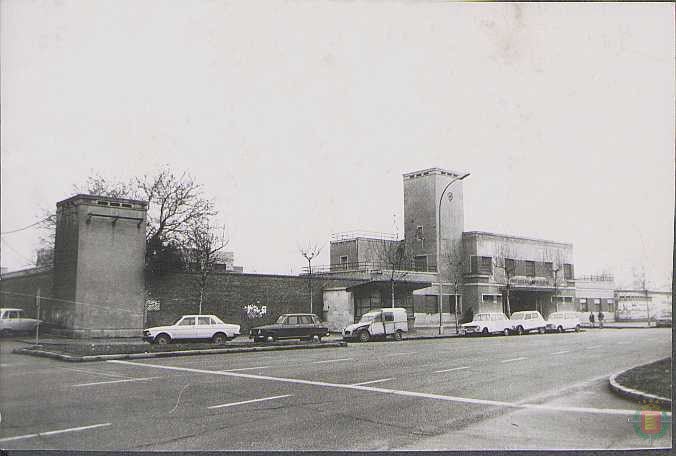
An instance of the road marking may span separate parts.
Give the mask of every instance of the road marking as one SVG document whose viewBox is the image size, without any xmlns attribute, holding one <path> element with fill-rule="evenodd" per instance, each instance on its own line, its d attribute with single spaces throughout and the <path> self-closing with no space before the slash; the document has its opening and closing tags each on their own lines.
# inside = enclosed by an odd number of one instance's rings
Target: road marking
<svg viewBox="0 0 676 456">
<path fill-rule="evenodd" d="M 385 356 L 393 356 L 406 355 L 415 354 L 418 352 L 401 352 L 397 353 L 392 353 L 384 355 Z"/>
<path fill-rule="evenodd" d="M 393 378 L 387 378 L 383 379 L 368 381 L 352 384 L 350 385 L 353 386 L 357 386 L 370 384 L 386 382 L 386 381 L 393 380 Z"/>
<path fill-rule="evenodd" d="M 601 345 L 595 345 L 597 346 L 591 346 L 585 348 L 588 350 L 593 349 L 601 347 Z"/>
<path fill-rule="evenodd" d="M 340 358 L 342 359 L 325 360 L 312 362 L 313 364 L 328 363 L 334 362 L 349 361 L 354 359 L 352 358 Z"/>
<path fill-rule="evenodd" d="M 247 374 L 243 373 L 212 371 L 199 369 L 151 364 L 120 360 L 109 360 L 105 362 L 151 368 L 182 371 L 205 374 L 218 375 L 257 380 L 265 380 L 286 383 L 336 388 L 349 389 L 410 397 L 415 397 L 453 402 L 525 409 L 534 409 L 548 411 L 584 413 L 614 415 L 634 415 L 637 410 L 607 409 L 602 409 L 582 407 L 550 406 L 535 404 L 519 404 L 501 401 L 478 399 L 399 390 L 386 389 L 369 386 L 330 383 L 317 381 Z M 671 416 L 671 412 L 664 412 L 667 416 Z"/>
<path fill-rule="evenodd" d="M 288 397 L 293 395 L 279 395 L 281 396 L 276 396 L 245 401 L 230 403 L 217 405 L 213 406 L 209 406 L 208 409 L 214 409 L 227 407 L 246 404 L 259 402 Z"/>
<path fill-rule="evenodd" d="M 433 373 L 442 373 L 459 370 L 467 369 L 471 368 L 467 366 L 463 366 L 461 367 L 457 367 L 449 369 L 440 370 L 436 371 L 433 371 Z"/>
<path fill-rule="evenodd" d="M 132 377 L 124 375 L 117 374 L 113 374 L 101 372 L 85 370 L 84 369 L 80 369 L 61 367 L 60 366 L 56 368 L 63 369 L 78 372 L 94 375 L 104 376 L 112 378 L 132 378 Z"/>
<path fill-rule="evenodd" d="M 146 381 L 154 379 L 161 378 L 162 377 L 148 377 L 144 378 L 135 378 L 115 380 L 102 382 L 83 383 L 79 384 L 72 385 L 72 387 L 82 387 L 99 385 L 120 383 L 129 382 Z"/>
<path fill-rule="evenodd" d="M 529 359 L 526 357 L 519 357 L 517 358 L 509 359 L 500 361 L 501 363 L 505 363 L 510 362 L 524 360 Z"/>
<path fill-rule="evenodd" d="M 240 371 L 253 370 L 270 368 L 272 366 L 260 366 L 258 367 L 239 368 L 233 369 L 227 369 L 220 371 L 223 372 L 233 372 Z"/>
<path fill-rule="evenodd" d="M 72 428 L 32 434 L 23 435 L 11 437 L 1 438 L 0 442 L 4 442 L 29 438 L 47 436 L 70 432 L 80 431 L 102 427 L 109 426 L 112 424 L 110 423 L 102 423 L 104 424 L 99 424 Z"/>
<path fill-rule="evenodd" d="M 551 353 L 552 355 L 556 355 L 568 353 L 570 352 L 569 350 L 566 350 L 562 351 Z"/>
</svg>

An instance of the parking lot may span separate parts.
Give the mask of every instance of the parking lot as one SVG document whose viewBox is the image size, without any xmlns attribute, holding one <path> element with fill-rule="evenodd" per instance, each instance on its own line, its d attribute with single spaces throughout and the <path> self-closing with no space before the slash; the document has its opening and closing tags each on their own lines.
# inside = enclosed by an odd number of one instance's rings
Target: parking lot
<svg viewBox="0 0 676 456">
<path fill-rule="evenodd" d="M 515 337 L 462 338 L 352 344 L 345 348 L 214 355 L 89 363 L 68 363 L 13 354 L 18 342 L 3 341 L 0 362 L 0 449 L 231 450 L 300 449 L 337 450 L 548 448 L 643 448 L 651 445 L 635 434 L 628 420 L 641 406 L 612 394 L 607 387 L 608 376 L 621 370 L 671 355 L 671 329 L 617 329 Z M 651 446 L 670 446 L 671 431 Z"/>
</svg>

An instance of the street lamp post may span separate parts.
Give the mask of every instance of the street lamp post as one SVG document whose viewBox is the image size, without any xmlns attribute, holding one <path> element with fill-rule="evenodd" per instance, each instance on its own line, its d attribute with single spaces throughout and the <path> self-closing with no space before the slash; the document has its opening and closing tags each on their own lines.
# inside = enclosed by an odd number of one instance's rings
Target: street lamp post
<svg viewBox="0 0 676 456">
<path fill-rule="evenodd" d="M 441 205 L 447 189 L 455 182 L 464 179 L 470 175 L 470 172 L 451 180 L 446 186 L 442 192 L 439 201 L 437 214 L 436 247 L 436 256 L 439 296 L 438 294 L 439 302 L 439 334 L 441 335 L 443 331 L 442 318 L 443 303 L 441 270 L 440 265 L 440 241 L 441 231 L 440 227 L 441 221 Z"/>
</svg>

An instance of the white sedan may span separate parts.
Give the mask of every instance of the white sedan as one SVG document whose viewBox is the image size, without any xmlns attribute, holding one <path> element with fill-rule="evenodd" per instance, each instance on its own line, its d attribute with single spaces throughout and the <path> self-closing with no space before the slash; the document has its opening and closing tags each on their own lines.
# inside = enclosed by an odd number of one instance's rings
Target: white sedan
<svg viewBox="0 0 676 456">
<path fill-rule="evenodd" d="M 174 324 L 167 326 L 152 327 L 144 330 L 143 339 L 148 342 L 159 344 L 166 344 L 174 341 L 209 340 L 216 344 L 222 344 L 228 340 L 240 335 L 240 326 L 238 325 L 225 323 L 217 317 L 213 315 L 184 315 L 177 320 Z"/>
<path fill-rule="evenodd" d="M 567 330 L 571 330 L 580 331 L 580 324 L 579 317 L 577 312 L 555 312 L 550 314 L 546 322 L 546 330 L 549 331 L 563 332 Z"/>
<path fill-rule="evenodd" d="M 25 317 L 23 309 L 13 308 L 0 308 L 0 335 L 5 336 L 21 333 L 30 333 L 34 331 L 38 324 L 38 320 L 36 319 Z"/>
<path fill-rule="evenodd" d="M 496 312 L 498 313 L 479 313 L 473 316 L 473 320 L 469 323 L 462 324 L 460 328 L 460 335 L 466 335 L 479 334 L 483 335 L 496 334 L 501 334 L 508 335 L 512 326 L 512 322 L 508 319 L 504 313 Z"/>
</svg>

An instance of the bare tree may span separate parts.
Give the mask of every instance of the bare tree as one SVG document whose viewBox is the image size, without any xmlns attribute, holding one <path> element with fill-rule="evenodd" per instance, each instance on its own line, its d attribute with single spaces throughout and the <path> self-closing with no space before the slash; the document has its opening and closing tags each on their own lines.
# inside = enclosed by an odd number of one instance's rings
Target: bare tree
<svg viewBox="0 0 676 456">
<path fill-rule="evenodd" d="M 298 245 L 298 249 L 301 255 L 305 258 L 308 263 L 308 287 L 309 295 L 310 313 L 313 313 L 312 278 L 312 260 L 320 254 L 323 247 L 309 242 L 302 246 Z"/>
<path fill-rule="evenodd" d="M 648 322 L 648 326 L 650 326 L 651 315 L 650 314 L 650 302 L 651 300 L 648 294 L 648 281 L 645 270 L 645 268 L 642 264 L 640 270 L 633 269 L 634 283 L 634 287 L 635 287 L 642 291 L 646 306 L 647 318 Z"/>
<path fill-rule="evenodd" d="M 391 303 L 391 307 L 395 307 L 395 286 L 396 282 L 402 280 L 407 276 L 412 263 L 412 259 L 407 248 L 404 240 L 389 240 L 383 239 L 378 242 L 375 253 L 377 262 L 386 270 L 389 277 L 390 285 Z"/>
<path fill-rule="evenodd" d="M 545 265 L 551 265 L 552 282 L 553 290 L 553 300 L 555 304 L 555 311 L 559 312 L 559 298 L 558 300 L 559 285 L 561 281 L 561 276 L 563 269 L 564 260 L 560 250 L 545 249 L 543 253 L 542 258 Z"/>
<path fill-rule="evenodd" d="M 225 226 L 214 226 L 210 220 L 193 220 L 186 231 L 185 258 L 187 269 L 197 273 L 195 284 L 198 294 L 198 313 L 201 314 L 208 282 L 209 276 L 213 272 L 215 265 L 223 261 L 222 251 L 228 243 L 225 233 Z"/>
<path fill-rule="evenodd" d="M 447 275 L 451 284 L 454 295 L 454 309 L 456 324 L 456 334 L 459 330 L 458 305 L 458 298 L 461 286 L 462 286 L 462 279 L 465 269 L 465 259 L 462 253 L 462 241 L 455 240 L 451 242 L 450 248 L 445 249 L 445 253 L 442 254 L 442 260 L 445 264 L 447 271 Z"/>
<path fill-rule="evenodd" d="M 512 283 L 512 279 L 516 274 L 516 264 L 515 253 L 511 247 L 506 243 L 502 243 L 497 245 L 494 257 L 493 258 L 493 266 L 495 270 L 500 271 L 500 274 L 494 274 L 496 281 L 501 284 L 504 291 L 504 310 L 508 318 L 511 314 L 510 303 Z"/>
</svg>

